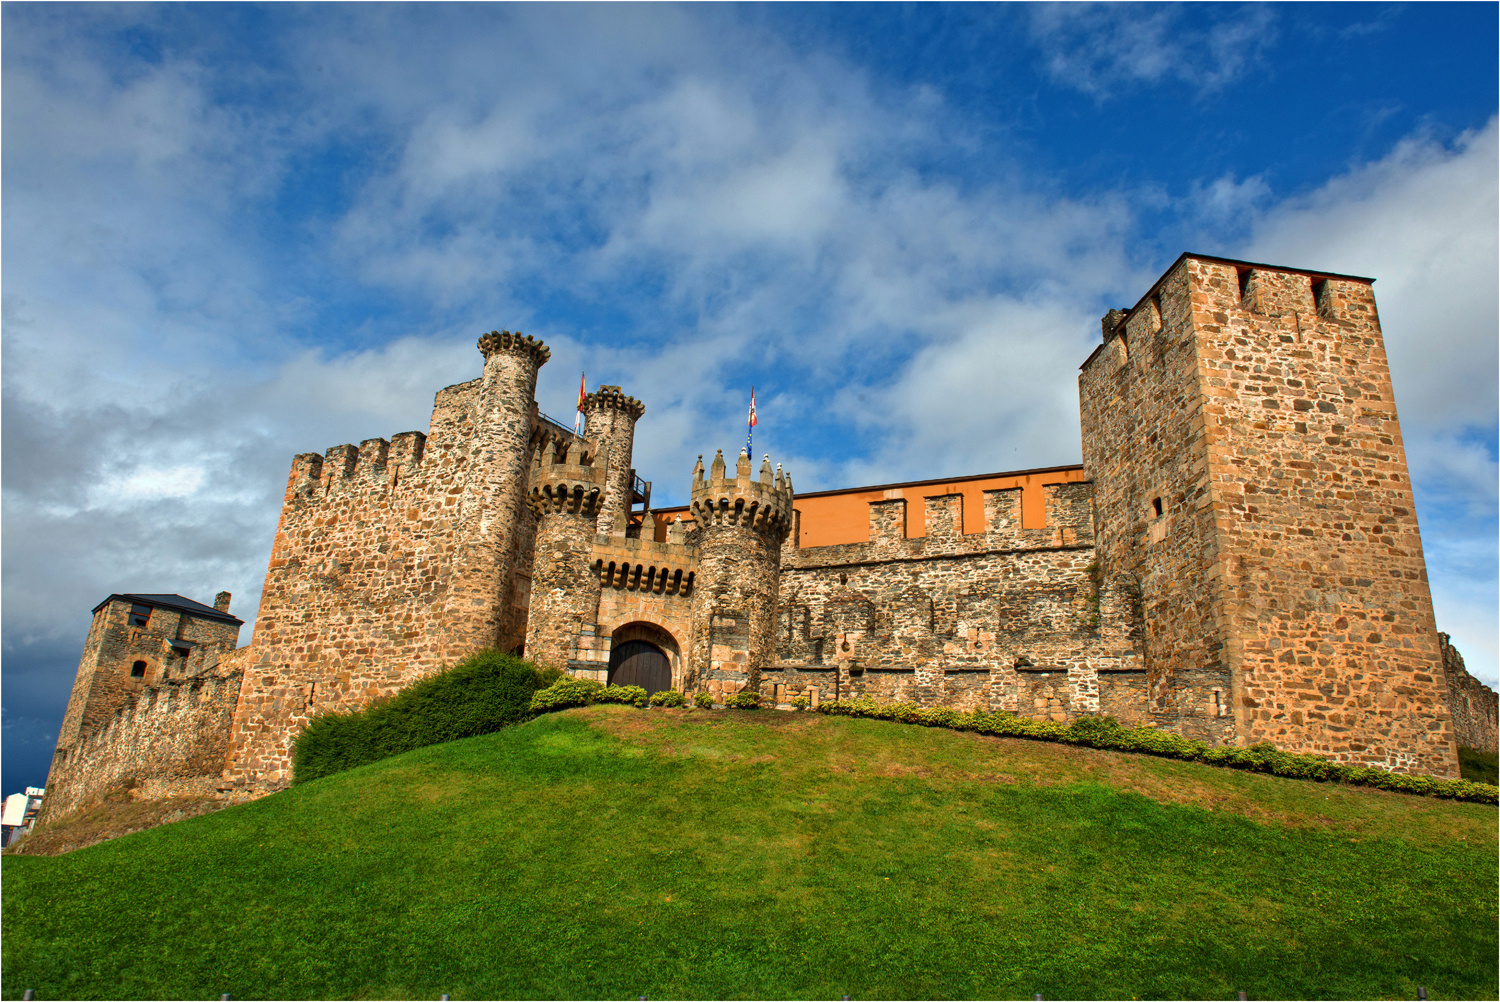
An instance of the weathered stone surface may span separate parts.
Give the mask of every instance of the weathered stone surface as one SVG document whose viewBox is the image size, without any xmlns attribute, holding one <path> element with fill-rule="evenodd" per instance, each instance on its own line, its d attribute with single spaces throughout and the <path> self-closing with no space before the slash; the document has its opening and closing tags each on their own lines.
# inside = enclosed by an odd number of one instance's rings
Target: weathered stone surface
<svg viewBox="0 0 1500 1002">
<path fill-rule="evenodd" d="M 1396 770 L 1455 776 L 1457 768 L 1442 664 L 1401 438 L 1370 282 L 1184 255 L 1127 316 L 1116 319 L 1080 376 L 1085 466 L 1095 483 L 1105 610 L 1127 609 L 1140 622 L 1152 719 L 1185 734 L 1216 742 L 1272 741 L 1280 748 Z"/>
</svg>

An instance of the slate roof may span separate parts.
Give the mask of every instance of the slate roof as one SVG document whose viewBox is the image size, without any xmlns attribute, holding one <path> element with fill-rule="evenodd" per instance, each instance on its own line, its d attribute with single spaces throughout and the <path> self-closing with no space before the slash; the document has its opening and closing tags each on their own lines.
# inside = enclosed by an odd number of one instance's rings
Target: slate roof
<svg viewBox="0 0 1500 1002">
<path fill-rule="evenodd" d="M 241 625 L 244 621 L 230 614 L 176 594 L 112 594 L 91 610 L 93 614 L 113 600 L 120 600 L 157 607 L 169 608 L 203 618 L 214 619 Z"/>
</svg>

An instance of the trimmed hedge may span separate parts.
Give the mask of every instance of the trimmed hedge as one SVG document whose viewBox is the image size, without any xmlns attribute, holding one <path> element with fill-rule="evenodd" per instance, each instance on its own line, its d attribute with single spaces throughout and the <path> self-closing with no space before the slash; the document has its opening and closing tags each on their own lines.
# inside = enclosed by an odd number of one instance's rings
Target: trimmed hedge
<svg viewBox="0 0 1500 1002">
<path fill-rule="evenodd" d="M 325 713 L 314 718 L 297 737 L 294 747 L 293 785 L 319 778 L 421 747 L 485 733 L 529 719 L 534 692 L 551 683 L 562 673 L 556 668 L 543 668 L 515 656 L 490 649 L 479 651 L 450 668 L 418 682 L 391 697 L 377 701 L 357 711 Z"/>
<path fill-rule="evenodd" d="M 1379 769 L 1332 762 L 1317 756 L 1280 751 L 1267 741 L 1247 747 L 1212 748 L 1205 743 L 1145 726 L 1126 728 L 1112 717 L 1081 717 L 1069 724 L 1034 720 L 1002 711 L 958 711 L 946 708 L 922 708 L 910 703 L 879 704 L 867 697 L 861 699 L 820 703 L 816 711 L 830 715 L 879 719 L 994 735 L 1060 742 L 1103 749 L 1141 753 L 1217 766 L 1264 772 L 1283 777 L 1337 782 L 1427 796 L 1490 804 L 1500 803 L 1500 789 L 1489 784 L 1392 773 Z"/>
<path fill-rule="evenodd" d="M 681 707 L 687 702 L 682 694 L 672 690 L 664 690 L 648 696 L 643 687 L 606 685 L 596 681 L 563 677 L 550 686 L 535 693 L 529 706 L 533 713 L 549 712 L 571 707 L 603 703 L 633 705 L 643 708 L 650 706 Z"/>
</svg>

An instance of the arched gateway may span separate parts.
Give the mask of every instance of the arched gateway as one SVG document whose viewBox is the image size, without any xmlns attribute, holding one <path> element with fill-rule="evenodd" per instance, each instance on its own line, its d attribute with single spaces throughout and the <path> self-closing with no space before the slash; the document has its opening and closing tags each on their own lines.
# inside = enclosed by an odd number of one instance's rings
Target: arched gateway
<svg viewBox="0 0 1500 1002">
<path fill-rule="evenodd" d="M 635 685 L 644 688 L 648 694 L 671 689 L 672 674 L 670 661 L 666 653 L 658 646 L 645 640 L 628 640 L 613 648 L 610 659 L 609 672 L 609 684 L 622 686 Z"/>
</svg>

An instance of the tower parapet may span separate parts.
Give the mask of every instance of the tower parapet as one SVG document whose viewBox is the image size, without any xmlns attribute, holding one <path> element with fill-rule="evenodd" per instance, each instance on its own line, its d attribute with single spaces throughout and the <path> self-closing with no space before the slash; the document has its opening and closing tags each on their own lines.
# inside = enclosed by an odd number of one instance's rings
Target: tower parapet
<svg viewBox="0 0 1500 1002">
<path fill-rule="evenodd" d="M 608 458 L 598 461 L 602 453 L 588 453 L 584 441 L 576 439 L 567 444 L 560 459 L 555 448 L 543 448 L 532 468 L 529 504 L 538 515 L 559 514 L 581 515 L 592 520 L 596 517 L 608 495 Z M 589 528 L 593 532 L 592 521 Z"/>
<path fill-rule="evenodd" d="M 741 451 L 733 480 L 726 476 L 726 466 L 720 449 L 705 479 L 701 455 L 693 471 L 690 510 L 697 523 L 698 577 L 692 596 L 692 642 L 691 671 L 684 687 L 703 689 L 721 701 L 744 689 L 758 690 L 762 671 L 774 666 L 776 607 L 779 588 L 781 547 L 792 527 L 794 495 L 789 475 L 771 469 L 768 457 L 763 462 L 758 479 L 751 479 L 751 459 Z"/>
<path fill-rule="evenodd" d="M 785 539 L 792 526 L 792 501 L 794 494 L 789 475 L 777 468 L 773 473 L 768 457 L 764 457 L 758 480 L 751 480 L 751 462 L 744 450 L 740 453 L 734 479 L 726 478 L 726 465 L 720 449 L 705 479 L 701 455 L 693 471 L 690 510 L 700 527 L 719 526 L 735 526 L 747 528 L 774 540 L 777 547 Z"/>
</svg>

